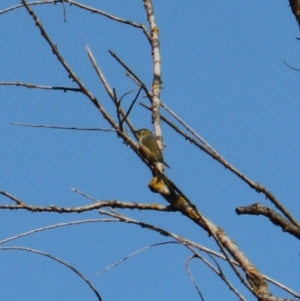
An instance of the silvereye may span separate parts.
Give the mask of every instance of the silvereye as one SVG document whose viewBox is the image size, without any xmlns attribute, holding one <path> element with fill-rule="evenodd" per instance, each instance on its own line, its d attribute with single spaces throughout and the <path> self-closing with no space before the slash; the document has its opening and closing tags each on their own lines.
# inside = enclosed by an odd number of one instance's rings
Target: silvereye
<svg viewBox="0 0 300 301">
<path fill-rule="evenodd" d="M 146 159 L 150 162 L 157 162 L 162 163 L 168 167 L 169 168 L 170 168 L 168 164 L 164 161 L 162 153 L 158 145 L 156 137 L 154 136 L 150 130 L 146 129 L 142 129 L 135 131 L 139 139 L 139 146 L 140 150 Z"/>
</svg>

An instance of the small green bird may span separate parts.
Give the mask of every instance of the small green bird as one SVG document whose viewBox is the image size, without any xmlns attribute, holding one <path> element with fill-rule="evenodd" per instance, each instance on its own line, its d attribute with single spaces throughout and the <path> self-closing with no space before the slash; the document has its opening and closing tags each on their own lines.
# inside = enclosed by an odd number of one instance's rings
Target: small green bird
<svg viewBox="0 0 300 301">
<path fill-rule="evenodd" d="M 169 168 L 171 167 L 164 161 L 162 153 L 159 147 L 157 142 L 157 138 L 153 135 L 151 131 L 147 129 L 141 129 L 133 132 L 137 134 L 139 140 L 139 144 L 140 150 L 146 159 L 150 162 L 158 162 L 162 163 L 168 167 Z"/>
</svg>

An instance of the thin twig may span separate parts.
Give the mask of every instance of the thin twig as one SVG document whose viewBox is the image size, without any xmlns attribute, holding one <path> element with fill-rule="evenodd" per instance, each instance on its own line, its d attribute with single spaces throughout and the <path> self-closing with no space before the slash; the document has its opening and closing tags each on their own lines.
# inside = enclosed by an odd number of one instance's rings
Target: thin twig
<svg viewBox="0 0 300 301">
<path fill-rule="evenodd" d="M 66 2 L 70 3 L 70 4 L 84 9 L 93 13 L 99 14 L 108 18 L 114 21 L 118 22 L 138 28 L 142 30 L 145 35 L 147 39 L 150 43 L 151 45 L 151 37 L 145 25 L 143 24 L 121 18 L 98 9 L 84 5 L 78 2 L 71 0 L 63 0 Z"/>
<path fill-rule="evenodd" d="M 85 282 L 88 284 L 88 285 L 96 295 L 98 299 L 98 300 L 102 301 L 102 299 L 98 291 L 97 290 L 89 280 L 80 272 L 73 266 L 62 260 L 50 254 L 37 250 L 31 248 L 21 247 L 0 247 L 0 251 L 3 250 L 12 250 L 25 251 L 41 255 L 49 258 L 60 263 L 65 266 L 72 270 L 75 273 Z"/>
<path fill-rule="evenodd" d="M 93 66 L 105 89 L 107 93 L 110 97 L 116 106 L 117 106 L 117 101 L 116 96 L 115 96 L 113 91 L 107 81 L 104 75 L 96 61 L 96 60 L 89 46 L 86 46 L 87 52 Z M 132 123 L 128 118 L 126 121 L 126 122 L 131 130 L 132 132 L 134 129 L 134 127 Z M 123 110 L 120 105 L 119 108 L 117 108 L 123 116 L 125 116 L 124 110 Z M 126 137 L 125 141 L 126 142 L 128 142 L 126 139 L 130 140 L 130 137 L 123 132 L 121 131 L 122 132 L 124 136 L 121 137 Z M 117 116 L 119 116 L 118 113 Z"/>
<path fill-rule="evenodd" d="M 131 68 L 124 63 L 117 55 L 117 54 L 110 50 L 109 51 L 109 52 L 111 55 L 113 57 L 123 66 L 125 70 L 133 76 L 139 84 L 139 86 L 141 86 L 145 92 L 150 101 L 152 102 L 152 96 L 151 94 L 146 87 L 146 86 L 140 78 L 133 72 Z"/>
<path fill-rule="evenodd" d="M 63 7 L 64 18 L 64 22 L 68 21 L 67 20 L 66 14 L 65 1 L 67 0 L 61 0 Z"/>
<path fill-rule="evenodd" d="M 121 129 L 125 120 L 126 121 L 133 107 L 139 96 L 142 89 L 142 86 L 141 86 L 137 94 L 136 95 L 135 99 L 133 100 L 126 114 L 122 120 L 121 123 Z M 120 101 L 118 102 L 121 102 L 121 98 Z"/>
<path fill-rule="evenodd" d="M 239 292 L 230 282 L 226 277 L 225 274 L 221 268 L 221 267 L 215 258 L 209 253 L 206 254 L 214 261 L 214 262 L 218 268 L 217 272 L 220 277 L 229 287 L 242 301 L 246 301 L 246 298 L 239 293 Z"/>
<path fill-rule="evenodd" d="M 112 129 L 94 128 L 89 128 L 71 127 L 60 126 L 48 125 L 30 124 L 21 123 L 15 122 L 10 123 L 13 125 L 20 126 L 28 127 L 41 128 L 58 129 L 65 130 L 69 130 L 88 131 L 98 131 L 111 132 L 115 132 L 116 130 L 117 129 Z"/>
<path fill-rule="evenodd" d="M 196 257 L 195 255 L 192 255 L 187 259 L 186 264 L 186 269 L 189 276 L 192 282 L 200 297 L 202 301 L 204 301 L 205 300 L 200 290 L 194 277 L 193 276 L 193 275 L 190 268 L 190 261 Z"/>
<path fill-rule="evenodd" d="M 50 230 L 61 227 L 67 226 L 78 225 L 87 223 L 102 222 L 115 222 L 118 220 L 116 219 L 86 219 L 88 220 L 71 221 L 73 222 L 59 223 L 54 225 L 46 226 L 41 228 L 37 228 L 8 238 L 4 239 L 0 241 L 0 244 L 2 244 L 18 239 L 22 237 L 29 236 L 29 235 L 43 231 Z"/>
<path fill-rule="evenodd" d="M 165 103 L 161 102 L 161 106 L 165 109 L 181 124 L 190 132 L 198 139 L 199 139 L 200 142 L 204 144 L 204 146 L 211 150 L 213 153 L 214 151 L 214 150 L 199 134 L 195 131 L 185 122 L 173 111 L 168 107 Z"/>
<path fill-rule="evenodd" d="M 277 286 L 285 291 L 289 293 L 295 297 L 299 298 L 300 300 L 300 294 L 298 293 L 297 293 L 291 289 L 275 280 L 265 275 L 264 274 L 264 278 L 271 283 Z"/>
<path fill-rule="evenodd" d="M 118 22 L 138 28 L 142 30 L 150 44 L 151 44 L 151 37 L 149 33 L 149 32 L 144 24 L 138 23 L 118 17 L 98 9 L 91 7 L 88 6 L 72 0 L 55 0 L 51 1 L 47 0 L 49 1 L 40 1 L 28 2 L 28 5 L 36 5 L 51 4 L 55 4 L 61 2 L 65 2 L 83 9 L 90 12 L 101 15 L 110 19 L 114 21 Z M 0 15 L 22 7 L 24 6 L 23 4 L 19 4 L 0 11 Z"/>
<path fill-rule="evenodd" d="M 9 198 L 15 202 L 19 205 L 21 206 L 25 204 L 25 203 L 16 197 L 2 190 L 0 190 L 0 194 L 1 194 Z"/>
<path fill-rule="evenodd" d="M 49 1 L 38 1 L 28 2 L 28 5 L 37 5 L 50 4 L 60 2 L 60 0 L 55 0 L 51 1 L 47 0 Z M 5 9 L 1 11 L 0 10 L 0 15 L 6 13 L 7 13 L 16 9 L 21 8 L 25 5 L 21 4 L 17 4 L 19 5 L 15 5 L 11 7 Z"/>
<path fill-rule="evenodd" d="M 291 69 L 299 72 L 300 70 L 300 69 L 293 67 L 290 65 L 284 60 L 282 61 Z"/>
<path fill-rule="evenodd" d="M 120 97 L 119 101 L 122 101 L 123 99 L 124 98 L 130 94 L 140 89 L 138 88 L 136 88 L 131 90 L 127 92 L 126 92 Z"/>
<path fill-rule="evenodd" d="M 124 116 L 124 111 L 121 105 L 122 100 L 128 95 L 137 90 L 139 89 L 133 89 L 123 94 L 120 99 L 116 101 L 117 113 L 119 124 L 119 128 L 120 126 L 121 131 L 124 131 L 123 125 L 124 121 L 125 120 L 127 124 L 129 123 L 131 124 L 130 120 L 128 120 L 126 116 L 126 120 Z M 124 117 L 121 122 L 120 114 L 121 115 Z M 114 95 L 116 95 L 115 88 L 114 90 Z M 133 126 L 129 128 L 131 128 L 131 130 L 133 130 Z"/>
<path fill-rule="evenodd" d="M 121 115 L 120 117 L 122 111 L 121 104 L 121 99 L 119 102 L 117 95 L 116 89 L 114 87 L 113 89 L 113 101 L 116 105 L 117 115 L 119 127 L 122 132 L 123 132 L 123 128 L 121 122 Z"/>
<path fill-rule="evenodd" d="M 76 92 L 84 92 L 79 88 L 68 87 L 54 86 L 47 86 L 32 84 L 28 83 L 16 82 L 0 82 L 0 85 L 5 86 L 20 86 L 25 87 L 30 89 L 34 89 L 53 90 L 61 90 L 65 92 L 69 91 Z"/>
<path fill-rule="evenodd" d="M 113 268 L 117 266 L 133 256 L 134 256 L 142 252 L 154 247 L 169 244 L 178 244 L 178 242 L 170 241 L 168 242 L 156 243 L 142 248 L 131 253 L 125 256 L 125 257 L 118 261 L 112 264 L 96 274 L 96 276 L 98 276 L 102 273 L 104 273 Z"/>
</svg>

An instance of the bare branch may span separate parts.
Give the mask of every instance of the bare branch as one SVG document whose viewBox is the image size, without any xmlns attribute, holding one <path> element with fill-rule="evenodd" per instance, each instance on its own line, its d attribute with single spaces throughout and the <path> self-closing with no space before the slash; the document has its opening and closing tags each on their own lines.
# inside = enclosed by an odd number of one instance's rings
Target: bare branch
<svg viewBox="0 0 300 301">
<path fill-rule="evenodd" d="M 125 209 L 149 210 L 173 212 L 175 209 L 170 206 L 164 206 L 156 204 L 146 204 L 130 202 L 122 202 L 114 200 L 108 200 L 106 201 L 99 201 L 95 204 L 85 205 L 87 206 L 69 207 L 61 207 L 53 205 L 47 206 L 46 207 L 42 206 L 38 206 L 28 205 L 24 203 L 17 205 L 0 205 L 0 209 L 21 210 L 25 210 L 33 212 L 40 212 L 63 213 L 80 213 L 88 211 L 97 210 L 104 207 L 120 208 Z"/>
<path fill-rule="evenodd" d="M 68 65 L 58 50 L 58 47 L 52 41 L 45 30 L 42 24 L 35 13 L 34 12 L 29 6 L 25 0 L 21 0 L 28 12 L 35 22 L 35 24 L 40 30 L 41 34 L 43 37 L 47 42 L 52 50 L 53 54 L 54 54 L 70 76 L 78 85 L 84 94 L 86 94 L 91 100 L 98 109 L 99 105 L 97 100 L 86 88 L 74 72 Z"/>
<path fill-rule="evenodd" d="M 64 7 L 64 20 L 66 20 L 66 16 L 65 7 L 64 3 L 68 3 L 71 5 L 73 5 L 96 14 L 98 14 L 108 18 L 114 21 L 129 25 L 142 30 L 150 44 L 151 44 L 151 37 L 145 25 L 143 24 L 121 18 L 98 9 L 82 4 L 82 3 L 71 0 L 49 0 L 45 1 L 40 1 L 28 2 L 28 5 L 36 5 L 51 4 L 55 4 L 61 2 L 63 3 Z M 24 6 L 23 4 L 20 4 L 0 11 L 0 15 L 14 10 L 20 8 Z"/>
<path fill-rule="evenodd" d="M 125 116 L 124 117 L 121 121 L 120 127 L 122 128 L 122 126 L 124 122 L 125 121 L 126 121 L 133 107 L 139 96 L 142 89 L 142 86 L 141 86 L 137 94 L 136 95 L 135 99 L 133 100 Z M 123 99 L 120 99 L 119 103 L 121 103 L 121 100 Z"/>
<path fill-rule="evenodd" d="M 124 131 L 123 127 L 121 123 L 121 115 L 120 117 L 122 110 L 121 103 L 118 99 L 117 95 L 116 90 L 117 89 L 113 88 L 113 101 L 116 105 L 117 116 L 119 124 L 119 127 L 122 132 Z"/>
<path fill-rule="evenodd" d="M 25 251 L 41 255 L 49 258 L 58 262 L 72 270 L 75 273 L 85 282 L 88 284 L 88 285 L 96 295 L 98 299 L 98 300 L 102 301 L 102 299 L 98 291 L 97 290 L 89 280 L 73 266 L 62 260 L 50 254 L 33 249 L 29 248 L 21 247 L 0 247 L 0 251 L 3 250 L 12 250 Z"/>
<path fill-rule="evenodd" d="M 217 273 L 220 277 L 228 286 L 242 301 L 246 301 L 246 298 L 239 293 L 239 292 L 230 282 L 226 277 L 225 274 L 221 268 L 219 264 L 215 258 L 209 253 L 208 252 L 208 256 L 214 261 L 218 268 Z"/>
<path fill-rule="evenodd" d="M 300 294 L 298 293 L 297 293 L 291 289 L 281 283 L 280 283 L 277 281 L 265 275 L 264 274 L 264 278 L 271 283 L 277 286 L 285 291 L 289 293 L 295 297 L 299 298 L 300 300 Z"/>
<path fill-rule="evenodd" d="M 0 243 L 1 244 L 7 243 L 7 242 L 18 239 L 25 236 L 28 236 L 35 233 L 43 231 L 50 230 L 61 227 L 68 226 L 77 225 L 86 223 L 103 222 L 115 222 L 118 220 L 116 219 L 86 219 L 88 220 L 71 221 L 73 222 L 59 223 L 54 225 L 42 227 L 43 228 L 37 228 L 33 230 L 27 232 L 21 233 L 17 235 L 1 240 Z"/>
<path fill-rule="evenodd" d="M 117 104 L 118 100 L 117 100 L 114 92 L 111 88 L 106 79 L 98 64 L 97 63 L 95 58 L 89 46 L 86 46 L 87 52 L 90 59 L 94 68 L 102 83 L 107 93 L 110 97 L 112 101 L 113 101 L 117 108 L 118 112 L 120 112 L 122 116 L 125 116 L 125 113 L 121 106 Z M 126 121 L 132 132 L 134 129 L 134 127 L 131 121 L 127 118 Z M 120 120 L 119 116 L 117 112 L 118 120 L 119 118 Z M 122 132 L 123 132 L 121 129 L 119 130 Z M 127 135 L 125 136 L 129 138 Z M 120 123 L 120 121 L 119 119 L 119 123 Z"/>
<path fill-rule="evenodd" d="M 300 239 L 300 228 L 295 226 L 284 218 L 279 214 L 274 211 L 274 210 L 259 203 L 255 203 L 255 204 L 249 206 L 241 207 L 236 208 L 236 213 L 240 215 L 242 214 L 255 215 L 263 215 L 267 217 L 271 220 L 274 225 L 282 227 L 282 231 L 287 232 L 299 239 Z"/>
<path fill-rule="evenodd" d="M 280 298 L 272 296 L 263 296 L 259 299 L 262 301 L 298 301 L 294 299 Z"/>
<path fill-rule="evenodd" d="M 165 211 L 169 212 L 171 211 L 175 211 L 175 209 L 171 206 L 165 206 L 156 204 L 152 204 L 132 203 L 126 203 L 118 201 L 114 201 L 112 202 L 117 202 L 121 203 L 117 206 L 113 205 L 108 205 L 104 207 L 120 208 L 139 209 L 145 209 L 152 210 Z M 100 201 L 94 198 L 89 195 L 78 190 L 79 189 L 72 188 L 73 191 L 89 199 L 98 204 L 103 203 L 103 201 Z M 119 205 L 121 206 L 125 205 L 126 204 L 130 207 L 119 207 Z M 135 205 L 139 206 L 135 208 Z"/>
<path fill-rule="evenodd" d="M 266 294 L 270 294 L 267 283 L 265 282 L 261 273 L 255 267 L 241 250 L 239 249 L 237 244 L 230 239 L 226 234 L 222 228 L 218 227 L 201 215 L 201 219 L 205 226 L 204 228 L 213 236 L 218 246 L 219 246 L 227 261 L 237 276 L 246 287 L 257 297 L 257 291 L 262 290 L 262 293 Z M 232 262 L 230 257 L 227 251 L 233 256 L 245 273 L 248 281 L 242 276 L 240 272 L 237 268 Z M 221 277 L 230 288 L 235 292 L 235 291 L 230 284 L 226 279 Z M 252 280 L 254 277 L 255 281 Z"/>
<path fill-rule="evenodd" d="M 48 0 L 47 2 L 45 1 L 40 1 L 28 2 L 28 5 L 40 5 L 52 3 L 56 3 L 61 0 L 54 0 L 50 1 Z M 24 6 L 23 4 L 20 4 L 13 6 L 5 9 L 1 11 L 0 10 L 0 15 L 6 13 L 7 13 L 16 9 L 20 8 Z"/>
<path fill-rule="evenodd" d="M 134 89 L 133 89 L 125 93 L 120 97 L 119 101 L 122 101 L 123 99 L 124 98 L 135 91 L 138 91 L 140 89 L 138 88 Z"/>
<path fill-rule="evenodd" d="M 218 275 L 233 292 L 238 296 L 241 301 L 246 301 L 246 299 L 230 282 L 226 277 L 217 261 L 216 262 L 215 258 L 208 253 L 208 254 L 215 263 L 217 265 L 218 269 L 214 267 L 211 263 L 198 252 L 194 250 L 191 246 L 187 245 L 185 246 L 191 250 L 195 254 L 188 258 L 186 265 L 187 271 L 193 283 L 201 297 L 202 300 L 204 298 L 203 297 L 193 276 L 190 269 L 189 262 L 193 259 L 198 258 L 204 262 L 212 271 Z"/>
<path fill-rule="evenodd" d="M 112 264 L 106 268 L 96 274 L 96 276 L 98 276 L 102 273 L 104 273 L 113 268 L 117 266 L 125 261 L 130 258 L 142 252 L 154 247 L 169 244 L 178 244 L 178 242 L 170 241 L 168 242 L 156 243 L 142 248 L 130 254 L 129 254 L 120 260 Z"/>
<path fill-rule="evenodd" d="M 19 205 L 21 206 L 24 205 L 24 202 L 19 199 L 16 197 L 2 190 L 0 190 L 0 194 L 1 194 L 9 198 L 15 202 Z"/>
<path fill-rule="evenodd" d="M 193 255 L 189 257 L 186 262 L 186 269 L 189 276 L 191 280 L 201 299 L 203 301 L 205 300 L 201 292 L 193 275 L 190 268 L 190 261 L 196 257 L 197 256 Z"/>
<path fill-rule="evenodd" d="M 112 58 L 113 56 L 132 77 L 136 80 L 140 87 L 142 87 L 146 94 L 149 100 L 152 102 L 152 95 L 148 90 L 142 80 L 133 72 L 131 68 L 130 68 L 117 56 L 118 55 L 110 50 L 109 51 L 110 55 L 111 53 Z"/>
<path fill-rule="evenodd" d="M 143 0 L 145 9 L 147 14 L 147 18 L 150 26 L 151 32 L 151 43 L 153 59 L 153 70 L 152 93 L 152 121 L 154 126 L 154 130 L 157 137 L 162 137 L 161 123 L 160 114 L 160 99 L 162 78 L 161 65 L 160 43 L 159 38 L 159 29 L 157 25 L 155 20 L 154 9 L 152 2 L 152 0 Z M 157 140 L 161 150 L 163 150 L 163 141 Z"/>
<path fill-rule="evenodd" d="M 299 72 L 300 70 L 300 69 L 293 67 L 290 65 L 284 60 L 282 61 L 291 69 Z"/>
<path fill-rule="evenodd" d="M 28 127 L 41 128 L 58 129 L 65 130 L 69 130 L 88 131 L 98 131 L 111 132 L 115 132 L 118 130 L 114 129 L 110 129 L 96 128 L 89 128 L 71 127 L 60 126 L 48 125 L 30 124 L 21 123 L 15 122 L 10 123 L 13 125 L 20 126 Z"/>
<path fill-rule="evenodd" d="M 181 124 L 190 132 L 204 145 L 204 147 L 208 148 L 210 151 L 214 152 L 213 148 L 195 131 L 185 122 L 173 111 L 168 107 L 165 103 L 161 102 L 161 106 L 167 111 Z"/>
<path fill-rule="evenodd" d="M 53 90 L 61 90 L 65 92 L 70 91 L 75 92 L 79 92 L 83 93 L 82 89 L 70 87 L 51 86 L 47 86 L 32 84 L 28 83 L 16 82 L 0 82 L 0 85 L 5 86 L 20 86 L 25 87 L 30 89 L 34 89 Z"/>
<path fill-rule="evenodd" d="M 84 9 L 93 13 L 99 14 L 112 20 L 118 22 L 135 27 L 141 29 L 150 43 L 151 43 L 151 38 L 149 33 L 145 25 L 121 18 L 98 9 L 84 5 L 78 2 L 71 0 L 63 0 L 66 2 L 70 4 Z"/>
</svg>

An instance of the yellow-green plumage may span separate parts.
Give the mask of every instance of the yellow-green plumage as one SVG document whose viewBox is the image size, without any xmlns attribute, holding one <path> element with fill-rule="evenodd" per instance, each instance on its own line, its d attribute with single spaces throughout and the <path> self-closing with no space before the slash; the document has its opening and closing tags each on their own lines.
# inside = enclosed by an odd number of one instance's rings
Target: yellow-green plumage
<svg viewBox="0 0 300 301">
<path fill-rule="evenodd" d="M 139 144 L 140 150 L 146 159 L 150 162 L 157 162 L 162 163 L 168 167 L 169 168 L 170 168 L 168 164 L 164 161 L 162 153 L 158 145 L 156 137 L 154 136 L 150 130 L 146 129 L 142 129 L 135 131 L 139 139 Z"/>
</svg>

